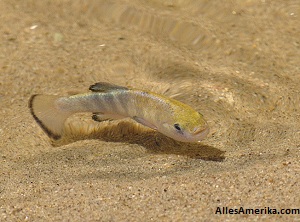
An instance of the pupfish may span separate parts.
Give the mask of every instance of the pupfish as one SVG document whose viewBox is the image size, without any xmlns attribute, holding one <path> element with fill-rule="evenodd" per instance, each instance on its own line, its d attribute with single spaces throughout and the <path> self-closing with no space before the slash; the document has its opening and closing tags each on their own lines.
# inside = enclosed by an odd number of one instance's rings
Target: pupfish
<svg viewBox="0 0 300 222">
<path fill-rule="evenodd" d="M 45 95 L 37 94 L 30 97 L 29 104 L 30 112 L 36 121 L 49 137 L 56 140 L 60 139 L 63 134 L 64 128 L 64 124 L 67 118 L 76 113 L 87 112 L 92 113 L 92 118 L 96 121 L 115 120 L 117 119 L 130 118 L 143 125 L 159 132 L 175 140 L 185 142 L 198 142 L 204 139 L 209 132 L 209 127 L 202 114 L 192 108 L 188 105 L 181 102 L 156 93 L 137 89 L 133 89 L 104 82 L 99 82 L 89 87 L 90 92 L 86 93 L 63 97 L 52 95 Z"/>
</svg>

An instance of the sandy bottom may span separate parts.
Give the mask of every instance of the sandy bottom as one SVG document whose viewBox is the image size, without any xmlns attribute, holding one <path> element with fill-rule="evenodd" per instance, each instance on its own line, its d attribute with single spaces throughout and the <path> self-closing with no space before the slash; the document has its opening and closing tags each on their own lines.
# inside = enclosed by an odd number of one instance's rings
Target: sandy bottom
<svg viewBox="0 0 300 222">
<path fill-rule="evenodd" d="M 238 208 L 254 208 L 299 209 L 300 155 L 300 6 L 299 0 L 262 1 L 258 0 L 242 1 L 146 1 L 132 0 L 115 2 L 94 0 L 29 1 L 1 0 L 0 5 L 1 34 L 0 55 L 0 221 L 191 221 L 234 220 L 299 221 L 299 215 L 244 215 L 214 215 L 219 207 Z M 31 117 L 28 107 L 28 100 L 32 94 L 53 94 L 64 95 L 87 92 L 90 85 L 99 81 L 103 81 L 158 92 L 187 103 L 202 113 L 208 121 L 211 131 L 207 138 L 200 144 L 180 143 L 130 121 L 99 123 L 93 121 L 90 114 L 76 115 L 68 119 L 62 141 L 52 142 Z"/>
</svg>

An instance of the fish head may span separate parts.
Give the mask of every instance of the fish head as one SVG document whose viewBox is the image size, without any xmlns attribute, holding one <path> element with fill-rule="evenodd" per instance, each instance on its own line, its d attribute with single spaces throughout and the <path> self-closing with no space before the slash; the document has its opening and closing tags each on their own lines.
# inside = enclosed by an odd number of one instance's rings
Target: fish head
<svg viewBox="0 0 300 222">
<path fill-rule="evenodd" d="M 208 135 L 209 131 L 209 127 L 202 114 L 192 109 L 185 109 L 178 112 L 174 112 L 173 118 L 171 118 L 163 124 L 163 133 L 168 136 L 174 139 L 175 140 L 183 142 L 199 142 L 205 138 Z"/>
</svg>

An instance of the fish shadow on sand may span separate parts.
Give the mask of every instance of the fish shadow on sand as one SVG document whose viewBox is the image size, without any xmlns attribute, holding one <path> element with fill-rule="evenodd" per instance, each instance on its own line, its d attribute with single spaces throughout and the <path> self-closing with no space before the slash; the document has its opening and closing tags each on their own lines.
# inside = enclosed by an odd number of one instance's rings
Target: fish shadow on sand
<svg viewBox="0 0 300 222">
<path fill-rule="evenodd" d="M 156 131 L 149 129 L 134 122 L 128 121 L 93 123 L 81 122 L 74 123 L 70 122 L 65 126 L 64 135 L 60 140 L 51 142 L 55 146 L 60 146 L 83 140 L 94 139 L 109 142 L 122 142 L 132 144 L 137 144 L 145 148 L 148 152 L 158 154 L 173 154 L 185 156 L 195 159 L 199 159 L 211 161 L 223 161 L 225 152 L 214 147 L 198 143 L 187 143 L 176 141 Z"/>
</svg>

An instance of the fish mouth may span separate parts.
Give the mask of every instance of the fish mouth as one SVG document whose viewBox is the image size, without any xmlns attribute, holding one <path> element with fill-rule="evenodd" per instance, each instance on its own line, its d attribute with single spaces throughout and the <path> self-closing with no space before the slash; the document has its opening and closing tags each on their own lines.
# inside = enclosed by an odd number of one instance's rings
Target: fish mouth
<svg viewBox="0 0 300 222">
<path fill-rule="evenodd" d="M 207 124 L 204 128 L 197 129 L 193 134 L 195 136 L 197 136 L 198 142 L 199 142 L 205 138 L 208 134 L 209 132 L 209 128 Z"/>
</svg>

